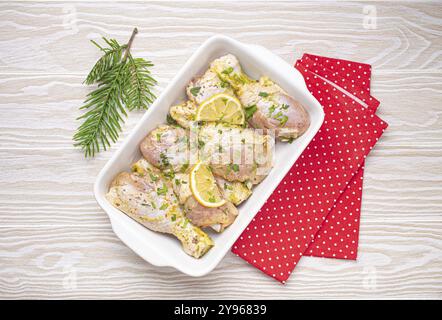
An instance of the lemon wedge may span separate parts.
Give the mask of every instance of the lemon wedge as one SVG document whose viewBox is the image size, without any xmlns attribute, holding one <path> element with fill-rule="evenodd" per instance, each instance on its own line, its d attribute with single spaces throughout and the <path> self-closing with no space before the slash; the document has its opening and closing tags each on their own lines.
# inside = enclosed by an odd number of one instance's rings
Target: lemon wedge
<svg viewBox="0 0 442 320">
<path fill-rule="evenodd" d="M 243 125 L 245 121 L 245 115 L 243 109 L 239 100 L 235 97 L 224 93 L 219 93 L 206 100 L 198 107 L 196 114 L 196 121 L 211 121 L 222 122 L 230 124 L 239 125 Z"/>
<path fill-rule="evenodd" d="M 199 161 L 192 169 L 190 173 L 190 187 L 193 195 L 198 202 L 204 206 L 213 208 L 223 206 L 226 202 L 222 197 L 217 185 L 214 177 L 209 167 L 205 164 Z"/>
</svg>

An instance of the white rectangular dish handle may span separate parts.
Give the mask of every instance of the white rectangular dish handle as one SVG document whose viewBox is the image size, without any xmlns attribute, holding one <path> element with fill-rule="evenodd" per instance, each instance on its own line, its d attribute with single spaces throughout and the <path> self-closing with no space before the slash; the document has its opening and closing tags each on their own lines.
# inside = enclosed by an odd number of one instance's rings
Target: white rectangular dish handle
<svg viewBox="0 0 442 320">
<path fill-rule="evenodd" d="M 284 67 L 288 64 L 285 60 L 276 55 L 266 48 L 259 45 L 251 44 L 244 44 L 240 43 L 239 45 L 246 47 L 250 50 L 252 50 L 255 55 L 262 57 L 264 57 L 265 60 L 270 61 L 275 68 Z M 304 78 L 301 73 L 293 66 L 293 79 L 290 80 L 296 83 L 298 85 L 302 85 L 306 90 L 307 88 Z"/>
</svg>

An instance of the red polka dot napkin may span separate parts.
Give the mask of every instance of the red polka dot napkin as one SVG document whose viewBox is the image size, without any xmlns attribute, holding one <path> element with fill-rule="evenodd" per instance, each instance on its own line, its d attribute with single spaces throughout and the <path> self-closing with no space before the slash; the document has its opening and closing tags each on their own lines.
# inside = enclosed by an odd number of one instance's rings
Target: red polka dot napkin
<svg viewBox="0 0 442 320">
<path fill-rule="evenodd" d="M 304 254 L 314 256 L 345 259 L 356 259 L 359 235 L 359 223 L 362 193 L 363 171 L 363 163 L 361 168 L 353 178 L 328 215 L 309 247 Z M 368 109 L 375 112 L 380 102 L 370 95 L 370 86 L 371 66 L 354 62 L 310 55 L 306 54 L 297 65 L 301 64 L 306 68 L 347 90 L 366 104 Z"/>
<path fill-rule="evenodd" d="M 388 125 L 373 113 L 380 103 L 370 95 L 370 81 L 371 69 L 370 65 L 306 54 L 296 63 L 296 67 L 304 77 L 308 88 L 324 108 L 325 118 L 322 126 L 315 137 L 283 180 L 234 245 L 232 251 L 267 274 L 284 283 L 288 278 L 302 255 L 309 255 L 347 259 L 356 259 L 357 249 L 364 160 Z"/>
</svg>

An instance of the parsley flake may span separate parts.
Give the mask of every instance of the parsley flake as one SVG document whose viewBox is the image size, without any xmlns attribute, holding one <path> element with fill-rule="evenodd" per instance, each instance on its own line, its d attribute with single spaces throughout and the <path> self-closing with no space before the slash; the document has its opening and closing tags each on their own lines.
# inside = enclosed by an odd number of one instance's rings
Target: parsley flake
<svg viewBox="0 0 442 320">
<path fill-rule="evenodd" d="M 197 96 L 200 91 L 201 87 L 194 87 L 190 89 L 190 91 L 193 96 Z"/>
</svg>

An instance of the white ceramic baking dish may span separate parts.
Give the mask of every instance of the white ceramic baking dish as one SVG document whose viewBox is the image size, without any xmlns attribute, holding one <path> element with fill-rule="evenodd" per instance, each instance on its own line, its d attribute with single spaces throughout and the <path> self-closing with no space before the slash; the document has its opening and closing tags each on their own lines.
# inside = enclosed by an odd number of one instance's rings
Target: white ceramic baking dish
<svg viewBox="0 0 442 320">
<path fill-rule="evenodd" d="M 191 57 L 145 114 L 133 131 L 122 145 L 100 172 L 94 186 L 95 197 L 99 204 L 109 216 L 114 231 L 123 242 L 145 260 L 156 266 L 171 266 L 186 274 L 193 276 L 202 276 L 214 269 L 259 210 L 292 166 L 320 128 L 324 118 L 324 114 L 322 108 L 315 98 L 310 94 L 300 73 L 292 66 L 268 50 L 260 46 L 241 43 L 229 37 L 216 35 L 205 41 Z M 178 240 L 171 236 L 151 231 L 136 222 L 115 208 L 106 200 L 105 195 L 112 180 L 119 172 L 129 170 L 131 164 L 140 158 L 139 144 L 146 135 L 159 124 L 164 123 L 170 106 L 185 98 L 185 88 L 192 78 L 204 72 L 212 60 L 228 53 L 232 53 L 238 58 L 245 72 L 254 79 L 262 75 L 269 76 L 287 92 L 304 105 L 310 116 L 311 124 L 307 132 L 291 144 L 278 142 L 275 151 L 275 163 L 274 167 L 266 179 L 255 188 L 252 196 L 239 207 L 239 215 L 234 223 L 221 234 L 209 233 L 216 244 L 207 254 L 200 259 L 193 258 L 184 253 Z"/>
</svg>

